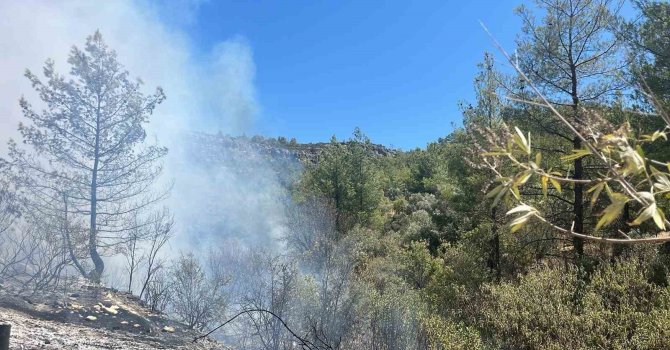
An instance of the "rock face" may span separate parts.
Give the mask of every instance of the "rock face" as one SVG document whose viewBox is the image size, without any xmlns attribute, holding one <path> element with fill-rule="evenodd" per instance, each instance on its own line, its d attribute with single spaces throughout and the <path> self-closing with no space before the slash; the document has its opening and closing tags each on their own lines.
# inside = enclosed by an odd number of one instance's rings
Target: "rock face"
<svg viewBox="0 0 670 350">
<path fill-rule="evenodd" d="M 222 152 L 226 153 L 228 157 L 240 157 L 248 160 L 260 156 L 272 162 L 282 163 L 291 162 L 297 160 L 303 165 L 315 164 L 320 154 L 325 150 L 330 143 L 325 142 L 315 143 L 307 143 L 287 142 L 282 139 L 266 138 L 259 136 L 248 137 L 244 136 L 235 137 L 221 134 L 191 133 L 186 136 L 189 144 L 202 146 L 209 145 L 212 153 L 218 154 Z M 371 143 L 366 146 L 371 154 L 377 156 L 387 156 L 399 152 L 381 145 Z"/>
</svg>

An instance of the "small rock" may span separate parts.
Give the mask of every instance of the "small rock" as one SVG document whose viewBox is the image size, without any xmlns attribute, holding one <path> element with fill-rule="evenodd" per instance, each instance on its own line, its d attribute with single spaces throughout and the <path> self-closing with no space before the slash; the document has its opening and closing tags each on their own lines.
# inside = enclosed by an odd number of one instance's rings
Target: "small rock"
<svg viewBox="0 0 670 350">
<path fill-rule="evenodd" d="M 166 326 L 164 326 L 162 330 L 163 332 L 174 333 L 175 331 L 174 327 Z"/>
<path fill-rule="evenodd" d="M 142 327 L 138 324 L 134 324 L 133 327 L 135 328 L 137 328 Z"/>
<path fill-rule="evenodd" d="M 120 308 L 116 305 L 112 305 L 109 307 L 103 306 L 102 308 L 108 313 L 114 315 L 118 314 L 118 309 Z"/>
<path fill-rule="evenodd" d="M 97 320 L 97 317 L 90 315 L 85 318 L 90 321 L 94 321 Z"/>
</svg>

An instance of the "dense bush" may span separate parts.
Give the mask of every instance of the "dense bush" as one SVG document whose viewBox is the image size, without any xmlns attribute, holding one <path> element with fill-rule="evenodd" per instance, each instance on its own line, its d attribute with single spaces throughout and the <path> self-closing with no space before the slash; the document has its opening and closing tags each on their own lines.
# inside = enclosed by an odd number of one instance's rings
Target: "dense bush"
<svg viewBox="0 0 670 350">
<path fill-rule="evenodd" d="M 499 284 L 488 284 L 484 287 L 485 300 L 481 308 L 482 321 L 481 325 L 494 344 L 508 348 L 553 349 L 586 349 L 599 348 L 622 349 L 657 349 L 670 347 L 670 331 L 665 326 L 670 320 L 670 289 L 658 286 L 649 280 L 649 271 L 644 262 L 632 258 L 599 267 L 587 278 L 578 268 L 572 266 L 567 269 L 544 267 L 520 277 L 519 281 Z"/>
<path fill-rule="evenodd" d="M 422 324 L 426 333 L 427 339 L 428 349 L 433 350 L 477 350 L 486 348 L 476 328 L 472 327 L 433 315 L 423 320 Z"/>
</svg>

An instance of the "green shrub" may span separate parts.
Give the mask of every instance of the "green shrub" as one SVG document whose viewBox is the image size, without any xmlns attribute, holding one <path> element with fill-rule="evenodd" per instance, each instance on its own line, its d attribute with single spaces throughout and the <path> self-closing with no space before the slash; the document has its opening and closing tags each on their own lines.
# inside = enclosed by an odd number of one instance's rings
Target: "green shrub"
<svg viewBox="0 0 670 350">
<path fill-rule="evenodd" d="M 579 275 L 577 268 L 560 269 L 556 268 L 543 268 L 525 275 L 517 282 L 485 286 L 485 300 L 482 310 L 482 326 L 493 343 L 499 346 L 523 349 L 591 349 L 595 348 L 618 349 L 653 349 L 670 348 L 670 331 L 669 290 L 649 281 L 647 266 L 635 258 L 606 265 L 595 270 L 589 281 Z"/>
<path fill-rule="evenodd" d="M 426 317 L 421 322 L 427 337 L 427 347 L 431 350 L 471 350 L 484 349 L 484 345 L 479 334 L 475 328 L 466 326 L 461 323 L 456 323 L 450 320 L 434 315 Z"/>
</svg>

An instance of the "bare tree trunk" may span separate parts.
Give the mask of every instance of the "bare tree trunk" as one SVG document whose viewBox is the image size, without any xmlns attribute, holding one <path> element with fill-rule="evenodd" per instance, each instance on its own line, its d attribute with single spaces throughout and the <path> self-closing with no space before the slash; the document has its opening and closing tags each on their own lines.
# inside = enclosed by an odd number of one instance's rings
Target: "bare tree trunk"
<svg viewBox="0 0 670 350">
<path fill-rule="evenodd" d="M 97 249 L 97 179 L 100 153 L 100 98 L 98 98 L 98 113 L 96 121 L 95 150 L 90 193 L 90 221 L 89 244 L 89 250 L 91 258 L 94 264 L 94 270 L 89 274 L 89 278 L 94 282 L 99 283 L 104 269 L 104 263 Z"/>
<path fill-rule="evenodd" d="M 579 113 L 579 104 L 577 67 L 573 60 L 572 53 L 572 35 L 570 35 L 570 48 L 569 52 L 571 80 L 571 86 L 572 108 L 575 121 L 578 126 L 582 126 L 582 122 Z M 574 187 L 573 218 L 574 222 L 574 231 L 578 233 L 584 233 L 584 219 L 583 196 L 583 184 L 575 182 Z M 574 253 L 578 261 L 584 256 L 584 243 L 583 239 L 577 237 L 573 237 L 573 245 Z M 574 160 L 574 179 L 578 180 L 583 178 L 583 164 L 582 157 Z M 573 139 L 573 149 L 578 150 L 582 148 L 582 143 L 580 137 L 576 136 Z"/>
<path fill-rule="evenodd" d="M 578 233 L 584 233 L 584 220 L 583 197 L 583 184 L 579 183 L 574 183 L 574 201 L 573 205 L 574 225 L 574 231 Z M 573 237 L 573 244 L 575 255 L 579 258 L 583 257 L 584 252 L 583 247 L 584 243 L 583 239 L 577 237 Z M 581 158 L 574 161 L 574 179 L 583 179 L 583 164 Z M 581 140 L 578 138 L 574 138 L 574 149 L 581 149 Z"/>
<path fill-rule="evenodd" d="M 129 266 L 129 271 L 128 290 L 127 288 L 128 293 L 132 293 L 132 285 L 134 276 L 134 272 L 136 267 L 136 256 L 137 238 L 133 237 L 131 250 L 130 254 L 130 258 L 131 260 Z"/>
<path fill-rule="evenodd" d="M 68 202 L 67 195 L 65 194 L 63 195 L 64 207 L 64 220 L 63 229 L 65 237 L 67 247 L 70 258 L 77 269 L 84 277 L 88 277 L 88 275 L 84 268 L 79 261 L 74 251 L 74 249 L 70 235 L 68 220 Z"/>
<path fill-rule="evenodd" d="M 492 247 L 493 245 L 492 258 L 493 268 L 495 272 L 496 278 L 499 281 L 501 277 L 501 264 L 500 259 L 501 255 L 500 248 L 500 236 L 496 220 L 496 208 L 492 208 L 491 213 L 492 224 L 493 238 Z"/>
</svg>

